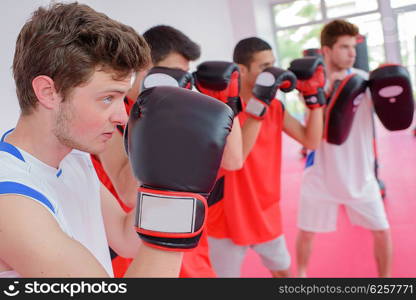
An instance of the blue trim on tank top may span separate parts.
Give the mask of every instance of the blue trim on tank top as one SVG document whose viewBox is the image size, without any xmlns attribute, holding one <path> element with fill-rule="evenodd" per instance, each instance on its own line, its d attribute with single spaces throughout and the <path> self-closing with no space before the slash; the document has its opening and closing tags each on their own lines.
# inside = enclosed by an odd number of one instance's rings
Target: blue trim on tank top
<svg viewBox="0 0 416 300">
<path fill-rule="evenodd" d="M 14 146 L 13 145 L 6 142 L 1 141 L 0 144 L 0 151 L 6 152 L 10 154 L 20 160 L 24 162 L 26 162 L 25 161 L 22 155 L 18 149 Z"/>
<path fill-rule="evenodd" d="M 54 214 L 56 213 L 54 208 L 50 201 L 41 193 L 27 186 L 20 183 L 7 181 L 5 182 L 0 182 L 0 194 L 16 194 L 26 196 L 36 200 L 40 202 L 49 208 Z"/>
<path fill-rule="evenodd" d="M 20 183 L 14 182 L 7 181 L 3 182 L 0 182 L 0 194 L 16 194 L 26 196 L 35 199 L 43 204 L 47 207 L 55 214 L 55 210 L 53 206 L 49 200 L 41 193 L 27 186 Z M 15 129 L 11 129 L 4 134 L 1 138 L 0 143 L 0 151 L 6 152 L 20 160 L 25 162 L 24 158 L 18 149 L 14 146 L 4 141 L 5 137 Z M 62 174 L 62 170 L 60 169 L 57 174 L 57 178 Z"/>
<path fill-rule="evenodd" d="M 313 165 L 314 163 L 315 151 L 311 151 L 307 156 L 306 162 L 305 165 L 305 169 Z"/>
<path fill-rule="evenodd" d="M 13 128 L 4 133 L 2 137 L 1 138 L 0 142 L 4 142 L 5 137 L 11 132 L 15 129 Z"/>
<path fill-rule="evenodd" d="M 6 152 L 10 154 L 20 160 L 24 162 L 25 162 L 23 155 L 20 152 L 15 146 L 4 141 L 5 137 L 11 132 L 15 129 L 13 128 L 4 133 L 0 140 L 0 151 Z M 62 169 L 59 169 L 56 174 L 57 179 L 58 178 L 60 177 L 62 173 Z"/>
<path fill-rule="evenodd" d="M 4 141 L 7 135 L 15 129 L 13 128 L 4 133 L 2 136 L 0 140 L 0 151 L 3 151 L 8 153 L 12 155 L 18 159 L 24 162 L 26 162 L 25 161 L 22 155 L 18 149 L 14 146 Z"/>
</svg>

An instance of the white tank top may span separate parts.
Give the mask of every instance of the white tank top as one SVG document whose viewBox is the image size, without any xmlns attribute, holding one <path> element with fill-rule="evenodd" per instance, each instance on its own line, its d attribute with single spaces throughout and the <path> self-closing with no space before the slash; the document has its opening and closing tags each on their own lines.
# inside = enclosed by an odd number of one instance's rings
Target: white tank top
<svg viewBox="0 0 416 300">
<path fill-rule="evenodd" d="M 41 203 L 53 216 L 64 232 L 82 244 L 92 253 L 105 269 L 110 277 L 113 277 L 113 272 L 101 209 L 100 190 L 100 183 L 93 166 L 89 154 L 76 150 L 69 153 L 62 161 L 58 170 L 42 162 L 26 152 L 4 141 L 7 132 L 0 141 L 0 194 L 13 194 L 22 195 Z M 0 273 L 0 277 L 9 277 L 18 274 L 12 270 Z"/>
<path fill-rule="evenodd" d="M 301 189 L 301 197 L 313 199 L 332 201 L 347 203 L 353 201 L 371 201 L 381 198 L 374 168 L 375 158 L 373 143 L 374 134 L 373 131 L 373 109 L 371 97 L 369 90 L 367 89 L 365 96 L 358 108 L 347 140 L 341 145 L 336 145 L 330 144 L 323 140 L 317 150 L 313 151 L 308 155 Z M 352 69 L 351 72 L 356 73 L 368 80 L 368 74 L 362 70 Z"/>
</svg>

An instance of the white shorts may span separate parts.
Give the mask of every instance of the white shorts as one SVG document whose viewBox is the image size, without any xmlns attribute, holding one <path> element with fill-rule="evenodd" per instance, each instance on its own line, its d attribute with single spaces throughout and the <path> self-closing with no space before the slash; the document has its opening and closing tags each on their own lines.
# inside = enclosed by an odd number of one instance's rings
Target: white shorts
<svg viewBox="0 0 416 300">
<path fill-rule="evenodd" d="M 287 270 L 290 266 L 291 260 L 286 244 L 284 234 L 275 239 L 264 243 L 245 246 L 237 245 L 229 238 L 219 239 L 211 237 L 208 238 L 211 263 L 218 277 L 240 277 L 241 273 L 241 267 L 247 251 L 249 247 L 255 251 L 260 257 L 264 266 L 271 271 Z"/>
<path fill-rule="evenodd" d="M 341 205 L 345 205 L 347 214 L 351 223 L 370 230 L 385 230 L 389 228 L 389 223 L 385 212 L 383 200 L 378 199 L 367 201 L 353 201 L 350 203 L 341 203 L 329 201 L 312 199 L 308 197 L 301 197 L 299 204 L 298 223 L 298 227 L 304 231 L 315 232 L 330 232 L 336 230 L 337 219 L 339 207 Z"/>
</svg>

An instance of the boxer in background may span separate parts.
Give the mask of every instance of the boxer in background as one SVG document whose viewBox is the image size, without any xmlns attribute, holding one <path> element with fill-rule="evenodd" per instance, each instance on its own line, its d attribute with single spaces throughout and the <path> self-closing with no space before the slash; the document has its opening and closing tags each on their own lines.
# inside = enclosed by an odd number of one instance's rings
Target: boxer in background
<svg viewBox="0 0 416 300">
<path fill-rule="evenodd" d="M 239 171 L 223 171 L 224 175 L 220 183 L 218 181 L 210 196 L 215 203 L 209 208 L 208 229 L 210 254 L 213 265 L 218 277 L 240 277 L 241 265 L 249 247 L 259 254 L 265 267 L 270 271 L 273 277 L 290 277 L 290 258 L 283 233 L 280 207 L 281 145 L 281 135 L 283 131 L 310 149 L 316 148 L 321 140 L 323 127 L 323 107 L 325 103 L 322 93 L 324 82 L 323 65 L 317 60 L 302 60 L 299 65 L 303 66 L 296 75 L 289 71 L 274 67 L 275 59 L 270 45 L 261 39 L 253 37 L 239 41 L 234 50 L 234 62 L 239 66 L 241 75 L 241 90 L 240 95 L 243 101 L 243 110 L 239 115 L 239 120 L 243 129 L 250 122 L 257 120 L 260 126 L 256 128 L 256 139 L 252 140 L 251 151 L 244 155 L 244 167 Z M 289 91 L 295 87 L 303 94 L 310 112 L 310 116 L 305 127 L 285 110 L 282 102 L 275 98 L 277 90 Z M 296 82 L 296 76 L 300 76 L 304 78 Z"/>
<path fill-rule="evenodd" d="M 319 147 L 308 155 L 301 188 L 301 196 L 298 214 L 297 259 L 297 276 L 302 277 L 307 276 L 307 268 L 312 249 L 314 234 L 320 232 L 328 232 L 336 230 L 337 214 L 340 205 L 345 205 L 350 221 L 371 231 L 373 235 L 374 245 L 374 251 L 379 277 L 391 277 L 392 253 L 392 243 L 388 220 L 385 211 L 374 170 L 373 132 L 372 125 L 373 104 L 370 92 L 365 86 L 368 75 L 365 71 L 352 68 L 356 54 L 356 38 L 359 32 L 355 25 L 343 20 L 335 20 L 325 25 L 321 33 L 321 47 L 324 58 L 327 77 L 326 87 L 328 94 L 335 95 L 329 101 L 326 119 L 337 121 L 341 120 L 338 116 L 349 116 L 350 123 L 345 123 L 338 127 L 327 128 L 327 130 L 335 130 L 339 133 L 322 142 Z M 342 102 L 351 103 L 351 110 L 342 108 L 338 111 L 330 110 L 331 105 Z M 352 88 L 350 83 L 353 78 L 361 82 Z M 346 128 L 350 128 L 348 132 L 341 132 Z M 373 84 L 380 85 L 377 79 Z M 362 89 L 357 94 L 355 89 Z M 350 97 L 354 92 L 357 97 Z M 331 139 L 337 143 L 330 143 Z"/>
<path fill-rule="evenodd" d="M 150 47 L 153 67 L 138 74 L 125 100 L 127 113 L 129 113 L 132 105 L 143 88 L 148 88 L 147 82 L 153 86 L 164 85 L 167 81 L 159 82 L 153 79 L 159 74 L 172 79 L 178 87 L 192 89 L 192 76 L 189 72 L 190 62 L 198 59 L 200 55 L 200 47 L 186 35 L 177 29 L 166 25 L 157 25 L 144 32 L 143 36 Z M 94 157 L 100 178 L 118 197 L 120 203 L 127 211 L 136 205 L 137 181 L 132 172 L 131 167 L 123 146 L 122 134 L 115 134 L 111 140 L 107 150 Z M 205 233 L 203 231 L 198 247 L 184 254 L 180 277 L 215 277 L 208 254 L 208 247 Z M 241 143 L 241 133 L 238 121 L 234 123 L 232 131 L 228 138 L 223 155 L 222 166 L 231 169 L 240 168 L 242 164 Z M 121 277 L 128 268 L 131 259 L 121 257 L 113 252 L 113 264 L 116 276 Z M 120 133 L 123 133 L 124 129 L 120 127 Z"/>
</svg>

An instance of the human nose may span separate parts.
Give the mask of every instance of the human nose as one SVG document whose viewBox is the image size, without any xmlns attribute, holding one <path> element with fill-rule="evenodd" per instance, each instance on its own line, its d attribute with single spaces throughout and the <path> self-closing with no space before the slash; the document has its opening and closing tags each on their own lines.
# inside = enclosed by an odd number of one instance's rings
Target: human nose
<svg viewBox="0 0 416 300">
<path fill-rule="evenodd" d="M 116 125 L 123 125 L 127 124 L 129 118 L 126 109 L 126 105 L 125 107 L 124 101 L 119 101 L 116 106 L 115 110 L 113 113 L 111 117 L 111 121 L 112 123 L 116 123 Z"/>
</svg>

